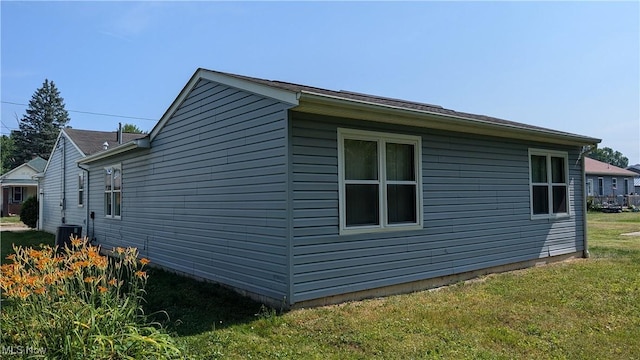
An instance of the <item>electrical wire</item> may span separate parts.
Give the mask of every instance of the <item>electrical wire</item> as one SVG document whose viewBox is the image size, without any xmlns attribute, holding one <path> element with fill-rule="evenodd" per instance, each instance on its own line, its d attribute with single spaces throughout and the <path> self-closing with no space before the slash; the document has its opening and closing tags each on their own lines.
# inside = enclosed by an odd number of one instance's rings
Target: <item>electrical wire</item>
<svg viewBox="0 0 640 360">
<path fill-rule="evenodd" d="M 128 119 L 142 120 L 151 121 L 157 121 L 157 119 L 146 118 L 142 117 L 127 116 L 121 115 L 110 114 L 94 112 L 85 111 L 77 110 L 72 110 L 66 109 L 67 112 L 79 113 L 93 115 L 110 117 L 114 117 Z M 27 104 L 20 103 L 5 101 L 0 101 L 1 103 L 14 105 L 25 106 L 30 106 Z"/>
</svg>

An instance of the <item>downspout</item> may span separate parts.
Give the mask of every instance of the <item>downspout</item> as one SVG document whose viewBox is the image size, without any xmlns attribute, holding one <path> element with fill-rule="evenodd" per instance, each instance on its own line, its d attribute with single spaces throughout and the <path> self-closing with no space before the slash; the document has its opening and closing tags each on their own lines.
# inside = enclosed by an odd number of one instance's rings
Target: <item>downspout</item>
<svg viewBox="0 0 640 360">
<path fill-rule="evenodd" d="M 83 196 L 85 196 L 85 200 L 84 204 L 86 209 L 85 220 L 84 222 L 86 226 L 86 237 L 91 241 L 93 240 L 93 236 L 89 239 L 89 223 L 90 219 L 89 212 L 90 198 L 89 193 L 90 185 L 89 187 L 90 182 L 89 169 L 84 167 L 80 164 L 77 164 L 78 167 L 86 173 L 86 185 L 83 192 Z M 95 223 L 94 226 L 95 228 Z"/>
<path fill-rule="evenodd" d="M 588 237 L 587 214 L 588 210 L 586 204 L 586 188 L 585 190 L 586 182 L 585 159 L 585 155 L 582 155 L 581 165 L 582 181 L 582 186 L 581 184 L 583 199 L 582 203 L 583 211 L 583 234 L 584 238 L 583 243 L 584 243 L 583 258 L 589 258 L 590 254 L 588 248 Z"/>
<path fill-rule="evenodd" d="M 39 202 L 38 211 L 38 230 L 43 231 L 44 229 L 43 219 L 44 215 L 44 187 L 42 186 L 44 182 L 44 178 L 42 177 L 38 179 L 38 198 Z"/>
<path fill-rule="evenodd" d="M 61 191 L 61 205 L 60 203 L 61 209 L 62 218 L 61 220 L 62 224 L 66 224 L 66 165 L 66 139 L 63 137 L 61 137 L 62 141 L 62 155 L 61 168 L 62 172 Z"/>
</svg>

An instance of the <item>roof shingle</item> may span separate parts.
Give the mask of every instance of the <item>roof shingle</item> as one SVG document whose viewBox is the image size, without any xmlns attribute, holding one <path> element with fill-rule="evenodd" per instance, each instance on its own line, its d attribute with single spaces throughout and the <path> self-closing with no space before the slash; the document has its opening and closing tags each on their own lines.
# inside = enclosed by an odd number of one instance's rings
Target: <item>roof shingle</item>
<svg viewBox="0 0 640 360">
<path fill-rule="evenodd" d="M 489 116 L 474 114 L 447 109 L 442 106 L 410 101 L 360 93 L 342 90 L 337 91 L 280 81 L 268 80 L 212 70 L 206 70 L 212 72 L 249 81 L 260 84 L 294 92 L 303 92 L 326 95 L 347 100 L 352 100 L 381 105 L 411 110 L 423 111 L 443 115 L 470 119 L 498 125 L 504 125 L 519 128 L 562 134 L 570 136 L 580 136 L 575 134 L 546 128 L 512 121 Z"/>
<path fill-rule="evenodd" d="M 633 177 L 637 176 L 637 174 L 631 171 L 617 167 L 585 156 L 585 170 L 586 174 L 601 175 L 613 175 Z"/>
<path fill-rule="evenodd" d="M 107 132 L 101 131 L 85 130 L 66 128 L 64 131 L 86 156 L 104 151 L 103 145 L 106 141 L 109 145 L 109 148 L 113 148 L 118 146 L 117 135 L 117 131 Z M 123 144 L 146 136 L 146 134 L 141 134 L 123 133 Z"/>
</svg>

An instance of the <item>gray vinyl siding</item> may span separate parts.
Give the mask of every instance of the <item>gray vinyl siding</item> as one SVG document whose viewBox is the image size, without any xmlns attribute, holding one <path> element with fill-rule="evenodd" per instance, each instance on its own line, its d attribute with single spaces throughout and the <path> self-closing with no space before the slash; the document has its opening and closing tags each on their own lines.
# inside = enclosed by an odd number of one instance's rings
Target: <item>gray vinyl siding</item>
<svg viewBox="0 0 640 360">
<path fill-rule="evenodd" d="M 385 125 L 376 123 L 317 117 L 293 112 L 292 128 L 293 210 L 293 296 L 292 303 L 334 295 L 454 274 L 528 260 L 583 251 L 583 210 L 584 192 L 580 166 L 576 165 L 578 149 L 534 143 L 529 144 L 505 139 Z M 339 236 L 337 153 L 337 127 L 417 135 L 422 136 L 423 196 L 424 227 L 420 230 Z M 552 220 L 531 220 L 530 211 L 528 149 L 530 148 L 569 151 L 570 203 L 571 218 Z"/>
<path fill-rule="evenodd" d="M 168 268 L 280 300 L 287 296 L 289 279 L 287 251 L 288 241 L 287 202 L 287 107 L 281 103 L 207 81 L 201 81 L 192 91 L 151 143 L 151 148 L 137 151 L 91 165 L 91 210 L 96 212 L 95 237 L 103 246 L 135 246 L 154 263 Z M 122 216 L 120 220 L 105 218 L 104 205 L 104 166 L 122 164 Z"/>
<path fill-rule="evenodd" d="M 58 146 L 53 150 L 42 181 L 43 203 L 43 220 L 42 222 L 43 230 L 52 233 L 56 233 L 58 227 L 63 224 L 63 217 L 66 224 L 80 225 L 83 226 L 83 234 L 86 234 L 86 208 L 78 206 L 78 176 L 81 170 L 75 162 L 82 158 L 81 153 L 77 150 L 66 136 L 62 135 L 58 142 Z M 64 210 L 61 205 L 64 201 Z M 65 178 L 63 182 L 63 175 Z"/>
</svg>

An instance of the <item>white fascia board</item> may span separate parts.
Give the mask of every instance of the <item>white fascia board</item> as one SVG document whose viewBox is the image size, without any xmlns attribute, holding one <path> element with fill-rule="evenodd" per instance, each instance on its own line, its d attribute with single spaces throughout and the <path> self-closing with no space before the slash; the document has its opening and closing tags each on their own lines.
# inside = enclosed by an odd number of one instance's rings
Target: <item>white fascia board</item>
<svg viewBox="0 0 640 360">
<path fill-rule="evenodd" d="M 300 95 L 300 105 L 292 110 L 335 116 L 350 117 L 350 118 L 405 125 L 485 135 L 566 145 L 590 145 L 600 143 L 600 139 L 577 135 L 567 134 L 550 130 L 536 129 L 531 129 L 508 124 L 501 124 L 475 119 L 420 110 L 415 110 L 357 100 L 346 99 L 329 95 L 302 91 Z"/>
<path fill-rule="evenodd" d="M 153 141 L 164 126 L 182 104 L 193 89 L 200 80 L 205 80 L 217 83 L 259 95 L 277 100 L 294 106 L 298 106 L 298 93 L 276 88 L 244 79 L 200 68 L 194 74 L 170 106 L 150 133 L 150 141 Z"/>
<path fill-rule="evenodd" d="M 86 156 L 83 152 L 65 131 L 64 129 L 61 129 L 57 138 L 56 141 L 47 161 L 47 163 L 44 170 L 43 171 L 43 175 L 47 171 L 50 162 L 53 157 L 53 155 L 57 148 L 59 142 L 62 136 L 64 136 L 66 140 L 65 139 L 65 144 L 67 141 L 71 143 L 76 150 L 82 156 L 80 157 L 84 157 Z"/>
<path fill-rule="evenodd" d="M 56 150 L 61 137 L 62 135 L 63 137 L 64 129 L 63 129 L 59 132 L 58 136 L 47 161 L 47 163 L 43 171 L 43 173 L 47 173 L 46 172 L 53 157 L 53 155 Z"/>
<path fill-rule="evenodd" d="M 29 166 L 25 163 L 22 164 L 11 170 L 1 176 L 0 175 L 0 180 L 2 180 L 8 178 L 9 178 L 10 175 L 16 172 L 20 169 L 26 166 Z M 29 168 L 32 168 L 30 165 Z"/>
<path fill-rule="evenodd" d="M 17 181 L 9 182 L 2 182 L 1 185 L 3 187 L 18 187 L 33 186 L 37 186 L 37 180 L 33 179 L 31 180 L 24 180 L 27 182 L 15 182 Z"/>
<path fill-rule="evenodd" d="M 73 146 L 78 152 L 81 156 L 81 157 L 85 157 L 86 155 L 77 145 L 69 135 L 65 132 L 65 136 Z M 63 132 L 64 130 L 64 129 L 60 131 Z"/>
</svg>

